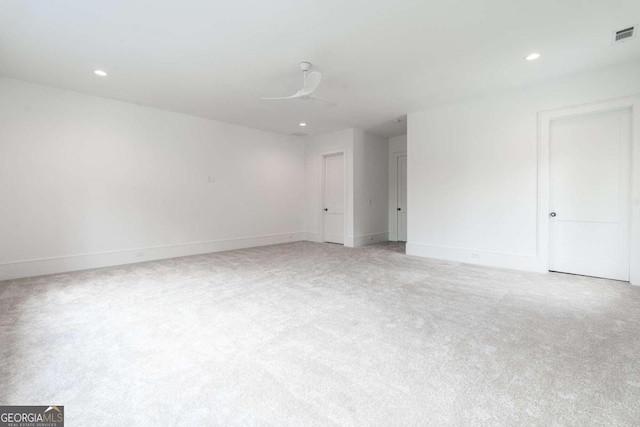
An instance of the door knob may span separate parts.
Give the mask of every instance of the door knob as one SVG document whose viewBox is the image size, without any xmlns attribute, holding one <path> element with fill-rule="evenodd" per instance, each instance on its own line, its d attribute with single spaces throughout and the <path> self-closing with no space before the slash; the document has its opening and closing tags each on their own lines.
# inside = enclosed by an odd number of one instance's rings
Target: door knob
<svg viewBox="0 0 640 427">
<path fill-rule="evenodd" d="M 398 207 L 397 210 L 400 211 L 401 211 L 401 208 Z"/>
<path fill-rule="evenodd" d="M 328 211 L 328 208 L 324 208 L 324 211 Z"/>
<path fill-rule="evenodd" d="M 550 215 L 552 217 L 556 217 L 556 213 L 555 212 L 551 212 Z"/>
</svg>

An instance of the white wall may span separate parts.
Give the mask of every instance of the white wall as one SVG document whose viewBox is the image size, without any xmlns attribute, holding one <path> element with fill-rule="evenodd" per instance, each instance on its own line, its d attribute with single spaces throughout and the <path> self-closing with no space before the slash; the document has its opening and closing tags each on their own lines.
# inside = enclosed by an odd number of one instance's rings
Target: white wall
<svg viewBox="0 0 640 427">
<path fill-rule="evenodd" d="M 397 158 L 399 154 L 407 154 L 407 134 L 395 137 L 389 138 L 388 143 L 388 183 L 389 190 L 388 207 L 388 218 L 389 240 L 393 241 L 397 241 L 397 179 L 398 175 L 397 164 Z"/>
<path fill-rule="evenodd" d="M 304 163 L 304 144 L 300 139 L 2 78 L 0 84 L 0 280 L 18 277 L 118 264 L 302 239 L 304 235 L 303 205 Z M 207 182 L 210 175 L 215 183 Z"/>
<path fill-rule="evenodd" d="M 384 138 L 356 129 L 354 133 L 354 202 L 355 206 L 354 231 L 354 245 L 359 246 L 386 241 L 388 241 L 388 140 Z"/>
<path fill-rule="evenodd" d="M 488 97 L 470 100 L 410 114 L 408 118 L 408 207 L 408 254 L 512 268 L 542 271 L 537 246 L 537 213 L 538 115 L 541 111 L 631 95 L 640 93 L 640 63 L 636 62 L 582 74 Z"/>
<path fill-rule="evenodd" d="M 345 246 L 354 246 L 354 196 L 353 192 L 354 184 L 354 127 L 343 130 L 306 138 L 304 143 L 305 161 L 305 202 L 304 206 L 305 218 L 305 237 L 307 241 L 322 242 L 322 231 L 321 227 L 322 215 L 322 176 L 323 156 L 328 153 L 343 150 L 345 155 L 344 160 L 346 168 L 346 184 L 347 202 L 345 208 L 346 223 L 345 234 Z"/>
</svg>

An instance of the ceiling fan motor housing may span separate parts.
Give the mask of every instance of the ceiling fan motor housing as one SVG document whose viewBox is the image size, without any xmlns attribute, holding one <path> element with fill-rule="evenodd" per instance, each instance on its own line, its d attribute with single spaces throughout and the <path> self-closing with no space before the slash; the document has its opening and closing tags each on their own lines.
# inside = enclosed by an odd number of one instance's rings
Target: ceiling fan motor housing
<svg viewBox="0 0 640 427">
<path fill-rule="evenodd" d="M 312 64 L 308 62 L 303 62 L 299 63 L 299 68 L 303 71 L 307 71 L 311 68 Z"/>
</svg>

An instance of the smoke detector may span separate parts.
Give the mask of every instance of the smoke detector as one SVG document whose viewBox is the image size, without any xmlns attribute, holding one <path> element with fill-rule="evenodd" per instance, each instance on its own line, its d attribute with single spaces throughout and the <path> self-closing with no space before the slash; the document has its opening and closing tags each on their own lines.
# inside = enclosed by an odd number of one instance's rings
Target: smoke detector
<svg viewBox="0 0 640 427">
<path fill-rule="evenodd" d="M 635 37 L 635 26 L 632 26 L 627 28 L 619 30 L 614 32 L 613 37 L 613 43 L 622 43 L 628 41 L 633 38 Z"/>
</svg>

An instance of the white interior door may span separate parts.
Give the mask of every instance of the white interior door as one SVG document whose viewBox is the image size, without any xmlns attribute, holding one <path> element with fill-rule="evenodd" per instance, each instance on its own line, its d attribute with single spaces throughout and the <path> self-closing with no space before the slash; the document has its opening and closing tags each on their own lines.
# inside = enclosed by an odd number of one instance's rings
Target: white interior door
<svg viewBox="0 0 640 427">
<path fill-rule="evenodd" d="M 344 244 L 344 210 L 345 188 L 344 163 L 344 158 L 342 154 L 338 154 L 324 157 L 324 206 L 323 210 L 324 232 L 324 241 L 334 243 Z"/>
<path fill-rule="evenodd" d="M 550 270 L 599 277 L 628 281 L 630 268 L 629 250 L 630 242 L 630 161 L 631 157 L 630 110 L 624 110 L 577 117 L 551 122 L 550 162 Z"/>
<path fill-rule="evenodd" d="M 398 241 L 407 241 L 407 165 L 407 155 L 397 156 L 397 174 L 398 172 L 397 183 L 398 187 L 397 192 L 397 235 Z"/>
</svg>

